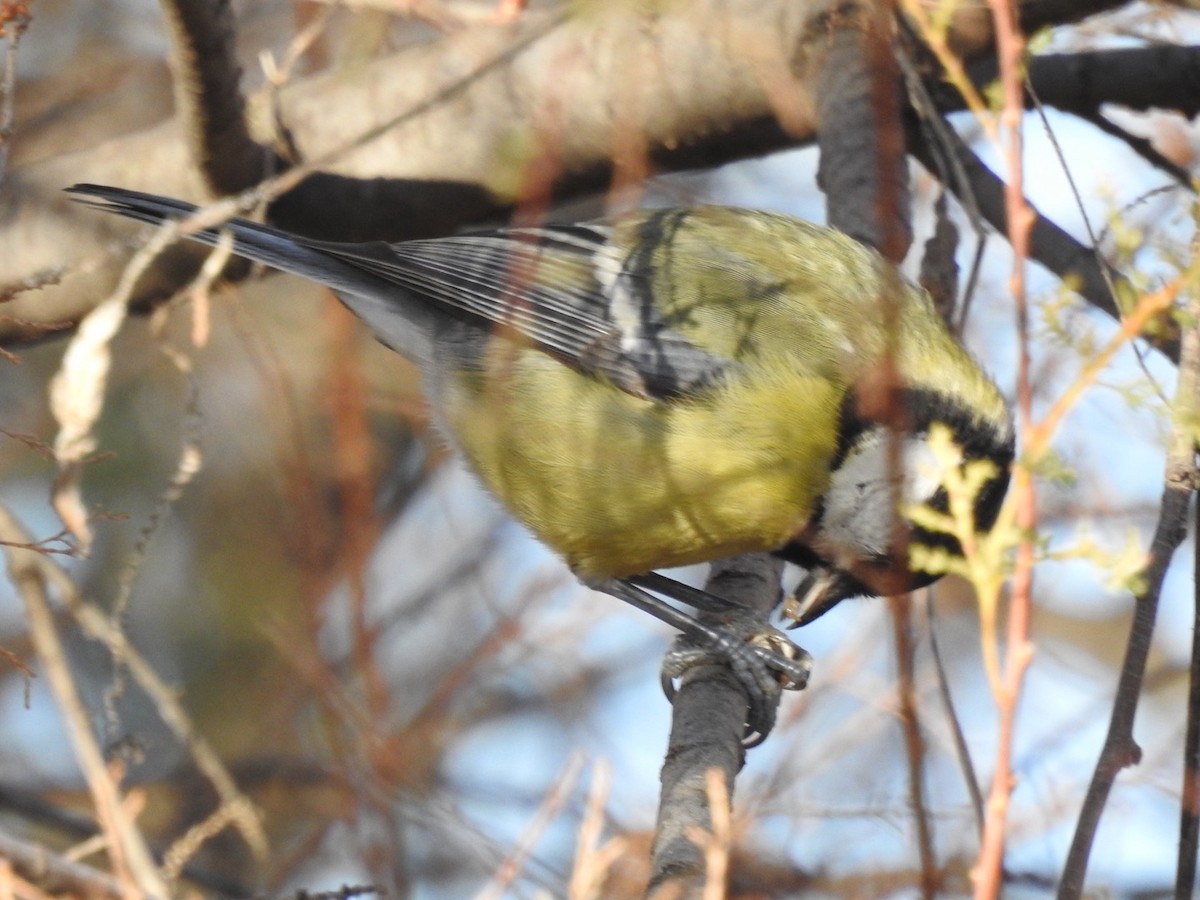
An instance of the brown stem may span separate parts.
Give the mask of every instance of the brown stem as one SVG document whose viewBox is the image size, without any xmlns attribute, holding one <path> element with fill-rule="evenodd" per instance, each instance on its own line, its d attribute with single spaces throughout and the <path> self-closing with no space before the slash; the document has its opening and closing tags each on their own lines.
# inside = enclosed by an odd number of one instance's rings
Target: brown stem
<svg viewBox="0 0 1200 900">
<path fill-rule="evenodd" d="M 1179 847 L 1177 865 L 1175 896 L 1181 900 L 1192 897 L 1195 888 L 1197 853 L 1200 842 L 1200 541 L 1194 546 L 1194 597 L 1193 638 L 1189 677 L 1189 689 L 1186 722 Z M 1200 533 L 1200 505 L 1195 510 L 1194 533 Z"/>
<path fill-rule="evenodd" d="M 1005 667 L 996 699 L 999 713 L 999 729 L 993 781 L 987 804 L 983 836 L 975 873 L 975 895 L 978 900 L 1000 896 L 1008 805 L 1012 789 L 1011 765 L 1016 713 L 1024 675 L 1032 655 L 1029 630 L 1034 554 L 1033 536 L 1036 525 L 1036 499 L 1031 472 L 1024 466 L 1016 467 L 1014 488 L 1017 505 L 1016 523 L 1024 535 L 1018 546 L 1008 620 Z M 1010 285 L 1016 312 L 1019 351 L 1017 392 L 1019 421 L 1025 429 L 1031 424 L 1030 339 L 1025 277 L 1034 216 L 1024 197 L 1022 131 L 1023 98 L 1021 68 L 1026 43 L 1018 27 L 1016 6 L 1009 0 L 988 0 L 994 17 L 1003 91 L 1002 126 L 1007 139 L 1006 154 L 1010 177 L 1005 189 L 1005 207 L 1009 237 L 1014 257 Z"/>
<path fill-rule="evenodd" d="M 1059 900 L 1069 900 L 1081 896 L 1091 849 L 1107 799 L 1120 770 L 1139 761 L 1141 752 L 1133 736 L 1133 724 L 1145 674 L 1161 589 L 1172 555 L 1185 536 L 1188 506 L 1195 486 L 1194 424 L 1200 388 L 1200 325 L 1196 325 L 1200 304 L 1194 299 L 1188 306 L 1191 323 L 1183 338 L 1176 398 L 1176 428 L 1168 455 L 1159 518 L 1150 548 L 1150 558 L 1144 573 L 1144 588 L 1135 596 L 1136 604 L 1120 675 L 1109 728 L 1082 806 L 1057 893 Z"/>
</svg>

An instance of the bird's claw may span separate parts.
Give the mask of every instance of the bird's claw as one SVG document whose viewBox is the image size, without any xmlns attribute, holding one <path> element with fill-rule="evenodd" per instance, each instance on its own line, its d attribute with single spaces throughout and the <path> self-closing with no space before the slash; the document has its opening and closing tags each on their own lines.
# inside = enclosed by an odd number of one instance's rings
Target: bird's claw
<svg viewBox="0 0 1200 900">
<path fill-rule="evenodd" d="M 704 665 L 727 665 L 744 690 L 749 706 L 743 744 L 747 747 L 757 746 L 767 737 L 774 726 L 778 704 L 783 690 L 799 690 L 805 688 L 812 666 L 811 656 L 777 629 L 748 619 L 741 628 L 736 621 L 718 631 L 716 640 L 698 645 L 693 637 L 681 636 L 664 657 L 661 673 L 663 692 L 672 702 L 676 693 L 675 682 L 691 669 Z"/>
</svg>

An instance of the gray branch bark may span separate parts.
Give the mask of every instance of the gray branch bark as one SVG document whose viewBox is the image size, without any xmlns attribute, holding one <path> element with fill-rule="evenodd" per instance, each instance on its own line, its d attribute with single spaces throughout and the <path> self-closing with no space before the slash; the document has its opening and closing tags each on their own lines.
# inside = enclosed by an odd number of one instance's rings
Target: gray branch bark
<svg viewBox="0 0 1200 900">
<path fill-rule="evenodd" d="M 810 58 L 838 5 L 831 0 L 700 0 L 637 14 L 621 3 L 558 19 L 531 13 L 512 25 L 470 28 L 430 44 L 408 48 L 355 69 L 330 72 L 286 86 L 278 97 L 282 119 L 304 158 L 339 178 L 368 180 L 354 191 L 324 190 L 282 208 L 280 225 L 314 216 L 334 223 L 356 215 L 375 228 L 391 219 L 395 235 L 442 233 L 500 213 L 551 184 L 560 196 L 603 188 L 614 170 L 642 148 L 655 167 L 680 168 L 710 165 L 813 140 L 817 127 L 817 99 Z M 86 179 L 202 200 L 205 186 L 188 158 L 186 126 L 173 122 L 86 150 L 14 170 L 0 190 L 4 226 L 0 233 L 0 346 L 72 325 L 114 287 L 130 233 L 124 226 L 85 215 L 64 199 L 61 188 Z M 990 18 L 985 5 L 961 4 L 952 24 L 953 43 L 970 59 L 991 51 Z M 1112 0 L 1056 4 L 1024 0 L 1030 26 L 1069 21 L 1122 4 Z M 441 193 L 416 193 L 407 207 L 396 201 L 413 183 L 380 192 L 393 178 L 456 183 L 467 197 L 460 210 Z M 266 144 L 274 133 L 274 112 L 263 98 L 247 106 L 250 136 Z M 183 281 L 180 269 L 146 278 L 135 300 L 148 303 Z M 331 196 L 385 197 L 388 209 L 356 202 L 329 205 Z M 441 213 L 424 229 L 420 220 L 433 210 Z"/>
</svg>

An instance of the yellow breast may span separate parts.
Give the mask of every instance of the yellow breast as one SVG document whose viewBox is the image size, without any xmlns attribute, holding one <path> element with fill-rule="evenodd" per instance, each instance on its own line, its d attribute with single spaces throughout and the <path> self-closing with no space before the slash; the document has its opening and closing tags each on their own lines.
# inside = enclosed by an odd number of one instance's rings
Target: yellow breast
<svg viewBox="0 0 1200 900">
<path fill-rule="evenodd" d="M 754 378 L 729 377 L 699 398 L 668 403 L 640 399 L 567 369 L 541 352 L 511 349 L 485 373 L 455 373 L 437 387 L 440 412 L 469 462 L 488 487 L 544 542 L 562 555 L 579 575 L 613 577 L 714 559 L 736 553 L 777 549 L 803 528 L 826 485 L 842 391 L 827 381 L 787 370 L 786 365 L 757 369 Z"/>
</svg>

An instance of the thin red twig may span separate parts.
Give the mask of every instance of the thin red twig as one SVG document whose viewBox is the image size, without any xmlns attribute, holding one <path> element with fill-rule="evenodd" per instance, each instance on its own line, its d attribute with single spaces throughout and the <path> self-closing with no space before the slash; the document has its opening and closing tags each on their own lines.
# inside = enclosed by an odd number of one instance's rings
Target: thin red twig
<svg viewBox="0 0 1200 900">
<path fill-rule="evenodd" d="M 1017 525 L 1024 534 L 1017 550 L 1009 613 L 1005 667 L 996 698 L 999 709 L 999 729 L 993 781 L 987 803 L 983 840 L 973 875 L 976 899 L 999 897 L 1002 878 L 1006 821 L 1012 786 L 1011 764 L 1016 711 L 1025 673 L 1033 654 L 1029 630 L 1034 554 L 1033 534 L 1036 523 L 1036 496 L 1030 470 L 1019 464 L 1014 472 L 1014 490 L 1017 502 Z M 1014 257 L 1010 285 L 1016 313 L 1019 347 L 1017 396 L 1018 417 L 1022 430 L 1031 426 L 1032 391 L 1030 381 L 1029 322 L 1026 293 L 1025 269 L 1034 217 L 1024 198 L 1022 130 L 1023 94 L 1021 64 L 1026 49 L 1013 0 L 989 0 L 995 24 L 997 49 L 1003 93 L 1001 121 L 1009 173 L 1005 195 L 1009 235 Z"/>
</svg>

